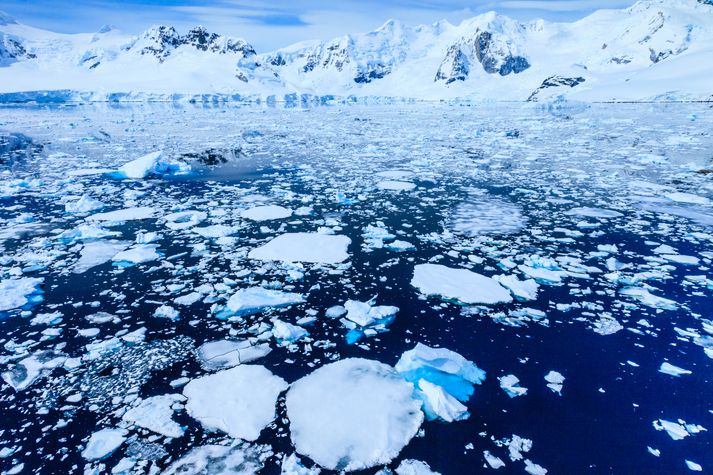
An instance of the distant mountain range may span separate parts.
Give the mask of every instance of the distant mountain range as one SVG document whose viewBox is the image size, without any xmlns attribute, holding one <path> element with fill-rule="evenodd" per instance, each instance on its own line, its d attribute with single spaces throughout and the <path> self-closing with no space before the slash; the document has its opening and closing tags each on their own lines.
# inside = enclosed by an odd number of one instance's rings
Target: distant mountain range
<svg viewBox="0 0 713 475">
<path fill-rule="evenodd" d="M 391 20 L 373 32 L 346 35 L 326 42 L 302 42 L 273 52 L 259 53 L 245 40 L 226 37 L 197 26 L 183 35 L 170 26 L 155 26 L 136 37 L 107 26 L 95 33 L 66 35 L 33 28 L 0 13 L 0 101 L 131 100 L 165 99 L 282 101 L 376 98 L 494 101 L 546 101 L 561 96 L 582 101 L 713 100 L 713 0 L 642 0 L 625 10 L 601 10 L 573 23 L 554 23 L 538 20 L 523 23 L 491 11 L 455 25 L 445 22 L 413 27 Z"/>
</svg>

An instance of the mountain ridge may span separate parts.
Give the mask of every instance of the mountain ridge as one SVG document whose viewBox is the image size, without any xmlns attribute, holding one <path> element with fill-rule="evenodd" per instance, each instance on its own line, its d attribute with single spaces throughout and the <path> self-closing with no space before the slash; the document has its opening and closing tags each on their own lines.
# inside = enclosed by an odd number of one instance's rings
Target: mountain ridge
<svg viewBox="0 0 713 475">
<path fill-rule="evenodd" d="M 198 25 L 182 35 L 171 25 L 155 25 L 138 35 L 126 35 L 113 27 L 102 27 L 98 32 L 67 35 L 37 29 L 20 23 L 0 11 L 0 100 L 32 96 L 32 91 L 75 91 L 83 97 L 166 97 L 217 96 L 275 100 L 296 96 L 333 97 L 386 97 L 417 100 L 534 101 L 549 100 L 561 96 L 584 101 L 613 100 L 713 100 L 713 87 L 705 79 L 713 70 L 713 8 L 708 0 L 642 0 L 622 10 L 599 10 L 575 22 L 561 23 L 536 20 L 521 22 L 491 11 L 454 25 L 444 20 L 428 25 L 410 26 L 392 19 L 370 33 L 346 34 L 331 40 L 302 42 L 261 54 L 245 39 L 223 36 Z"/>
</svg>

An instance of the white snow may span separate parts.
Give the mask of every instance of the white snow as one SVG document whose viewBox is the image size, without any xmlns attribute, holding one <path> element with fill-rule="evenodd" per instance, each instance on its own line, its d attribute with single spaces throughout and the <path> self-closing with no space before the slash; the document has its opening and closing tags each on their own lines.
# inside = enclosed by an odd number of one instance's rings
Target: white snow
<svg viewBox="0 0 713 475">
<path fill-rule="evenodd" d="M 126 439 L 126 431 L 122 429 L 111 429 L 105 428 L 93 433 L 82 452 L 82 456 L 89 461 L 100 460 L 107 457 L 112 454 L 115 450 L 121 446 Z"/>
<path fill-rule="evenodd" d="M 512 301 L 511 293 L 493 279 L 465 269 L 458 269 L 436 264 L 420 264 L 415 266 L 411 285 L 417 288 L 422 293 L 428 296 L 437 295 L 450 300 L 455 300 L 464 304 L 488 304 L 507 303 Z"/>
<path fill-rule="evenodd" d="M 440 473 L 433 471 L 427 463 L 420 461 L 412 459 L 404 459 L 398 466 L 395 470 L 397 475 L 440 475 Z"/>
<path fill-rule="evenodd" d="M 543 378 L 548 382 L 547 387 L 549 388 L 554 392 L 561 395 L 562 387 L 563 389 L 563 384 L 565 377 L 560 373 L 556 371 L 552 370 Z"/>
<path fill-rule="evenodd" d="M 65 211 L 69 213 L 75 213 L 75 214 L 91 212 L 106 206 L 104 203 L 91 197 L 92 196 L 84 195 L 76 201 L 65 203 Z"/>
<path fill-rule="evenodd" d="M 239 365 L 239 366 L 192 380 L 184 387 L 183 394 L 187 398 L 186 409 L 189 415 L 196 419 L 209 431 L 221 431 L 235 438 L 253 441 L 259 437 L 260 433 L 275 417 L 277 396 L 288 387 L 287 383 L 281 378 L 274 375 L 263 366 L 251 365 Z"/>
<path fill-rule="evenodd" d="M 353 322 L 362 327 L 371 325 L 381 320 L 395 316 L 399 311 L 398 307 L 392 306 L 374 306 L 375 298 L 366 302 L 362 302 L 354 300 L 349 300 L 345 302 L 344 307 L 346 311 L 345 318 Z"/>
<path fill-rule="evenodd" d="M 308 335 L 308 331 L 299 326 L 288 323 L 278 319 L 272 319 L 273 326 L 272 333 L 276 340 L 281 344 L 288 344 L 298 340 Z"/>
<path fill-rule="evenodd" d="M 285 397 L 292 441 L 298 453 L 309 457 L 323 467 L 333 470 L 360 470 L 387 463 L 395 458 L 416 433 L 422 422 L 421 402 L 413 396 L 413 385 L 405 381 L 390 366 L 371 360 L 350 358 L 323 366 L 294 383 Z"/>
<path fill-rule="evenodd" d="M 250 251 L 248 255 L 251 259 L 266 261 L 299 262 L 313 263 L 336 264 L 344 261 L 349 258 L 347 250 L 352 239 L 341 235 L 326 235 L 318 233 L 287 233 L 276 237 L 264 245 Z"/>
<path fill-rule="evenodd" d="M 416 186 L 414 183 L 401 181 L 389 180 L 385 180 L 377 183 L 377 188 L 384 190 L 397 191 L 408 191 L 413 190 Z"/>
<path fill-rule="evenodd" d="M 149 219 L 155 217 L 157 212 L 155 208 L 149 207 L 133 207 L 129 208 L 121 209 L 108 212 L 91 215 L 86 218 L 89 221 L 100 221 L 110 223 L 118 223 L 126 221 Z"/>
<path fill-rule="evenodd" d="M 157 251 L 158 245 L 152 244 L 138 244 L 128 249 L 120 252 L 112 257 L 112 261 L 120 263 L 125 262 L 133 264 L 139 264 L 148 262 L 159 259 L 161 255 Z"/>
<path fill-rule="evenodd" d="M 128 410 L 122 417 L 124 421 L 167 437 L 171 437 L 175 438 L 183 435 L 184 430 L 179 424 L 172 420 L 174 410 L 172 406 L 185 401 L 185 397 L 179 394 L 165 394 L 144 399 L 137 405 Z"/>
<path fill-rule="evenodd" d="M 243 218 L 255 221 L 262 221 L 282 219 L 290 217 L 292 214 L 292 210 L 281 206 L 273 205 L 267 205 L 263 206 L 257 206 L 249 209 L 243 210 L 240 214 Z"/>
</svg>

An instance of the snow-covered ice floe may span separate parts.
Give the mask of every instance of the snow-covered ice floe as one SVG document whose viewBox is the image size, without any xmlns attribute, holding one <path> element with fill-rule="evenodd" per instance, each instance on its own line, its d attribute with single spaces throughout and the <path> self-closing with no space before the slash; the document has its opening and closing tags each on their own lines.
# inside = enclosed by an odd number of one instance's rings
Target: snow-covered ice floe
<svg viewBox="0 0 713 475">
<path fill-rule="evenodd" d="M 423 420 L 420 401 L 413 396 L 413 385 L 407 382 L 390 366 L 375 361 L 357 358 L 349 358 L 320 367 L 310 374 L 293 383 L 286 397 L 287 416 L 290 422 L 290 436 L 297 452 L 309 457 L 323 467 L 332 470 L 360 470 L 387 463 L 394 459 L 416 434 Z"/>
<path fill-rule="evenodd" d="M 332 264 L 341 263 L 349 258 L 347 250 L 352 240 L 346 236 L 336 235 L 328 235 L 317 233 L 287 233 L 274 238 L 266 244 L 250 251 L 249 256 L 252 259 L 267 261 L 298 262 Z"/>
<path fill-rule="evenodd" d="M 429 296 L 439 296 L 445 299 L 452 300 L 465 304 L 494 304 L 511 302 L 512 298 L 509 291 L 500 285 L 496 280 L 471 271 L 466 269 L 458 269 L 436 264 L 420 264 L 415 266 L 411 284 L 423 294 Z"/>
<path fill-rule="evenodd" d="M 236 291 L 228 300 L 225 308 L 216 315 L 220 318 L 226 318 L 233 315 L 238 316 L 245 316 L 261 312 L 270 308 L 275 309 L 305 302 L 304 296 L 300 294 L 291 292 L 287 292 L 259 287 L 248 287 Z"/>
</svg>

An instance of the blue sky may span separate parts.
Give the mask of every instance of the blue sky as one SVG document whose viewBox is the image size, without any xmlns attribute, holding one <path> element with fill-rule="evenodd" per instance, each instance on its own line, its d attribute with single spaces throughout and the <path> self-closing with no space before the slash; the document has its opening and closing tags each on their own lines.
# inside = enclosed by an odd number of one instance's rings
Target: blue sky
<svg viewBox="0 0 713 475">
<path fill-rule="evenodd" d="M 199 23 L 216 32 L 245 38 L 260 51 L 267 51 L 299 41 L 313 39 L 328 39 L 349 32 L 360 32 L 373 30 L 391 18 L 414 24 L 432 23 L 444 18 L 453 23 L 486 11 L 494 10 L 519 19 L 541 18 L 565 21 L 580 18 L 598 8 L 621 8 L 632 4 L 633 0 L 369 0 L 116 0 L 0 0 L 0 9 L 24 23 L 43 28 L 66 33 L 95 31 L 105 24 L 115 25 L 127 33 L 138 33 L 153 24 L 172 24 L 182 31 Z"/>
</svg>

